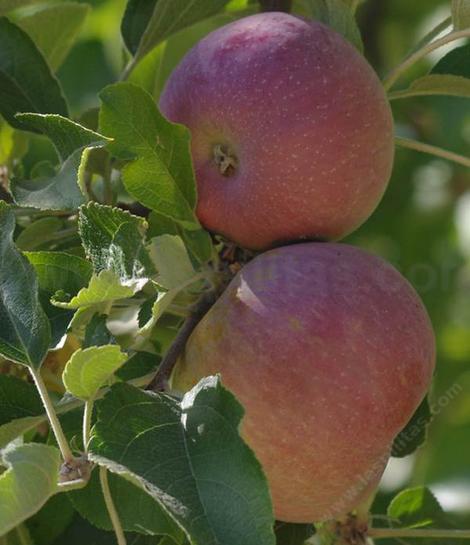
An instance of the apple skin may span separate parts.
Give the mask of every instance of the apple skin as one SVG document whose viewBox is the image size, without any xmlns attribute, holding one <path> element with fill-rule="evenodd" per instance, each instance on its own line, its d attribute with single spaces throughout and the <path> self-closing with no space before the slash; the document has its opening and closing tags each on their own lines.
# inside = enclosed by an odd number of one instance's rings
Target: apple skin
<svg viewBox="0 0 470 545">
<path fill-rule="evenodd" d="M 290 241 L 303 239 L 336 240 L 351 232 L 366 220 L 376 207 L 386 188 L 390 176 L 394 154 L 393 121 L 389 104 L 379 79 L 361 54 L 339 34 L 322 24 L 283 13 L 264 13 L 244 18 L 214 31 L 197 44 L 184 58 L 171 75 L 161 96 L 160 107 L 166 118 L 189 127 L 192 137 L 192 153 L 199 195 L 197 214 L 202 224 L 209 230 L 221 234 L 245 248 L 262 250 Z M 235 160 L 235 164 L 220 166 L 220 149 Z"/>
<path fill-rule="evenodd" d="M 235 394 L 246 410 L 240 431 L 262 464 L 270 486 L 276 519 L 293 522 L 317 522 L 337 517 L 350 511 L 376 487 L 388 459 L 393 439 L 409 420 L 423 398 L 431 382 L 435 361 L 435 342 L 432 326 L 426 311 L 414 289 L 390 264 L 360 249 L 342 244 L 320 243 L 303 243 L 272 250 L 255 258 L 236 275 L 223 294 L 193 332 L 173 373 L 172 388 L 187 391 L 205 376 L 220 373 L 223 384 Z"/>
</svg>

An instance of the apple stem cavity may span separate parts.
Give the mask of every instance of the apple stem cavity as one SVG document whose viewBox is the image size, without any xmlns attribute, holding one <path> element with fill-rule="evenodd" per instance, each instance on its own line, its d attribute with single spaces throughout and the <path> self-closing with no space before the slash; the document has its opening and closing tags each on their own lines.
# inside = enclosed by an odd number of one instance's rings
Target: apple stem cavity
<svg viewBox="0 0 470 545">
<path fill-rule="evenodd" d="M 238 161 L 235 155 L 227 145 L 216 144 L 213 149 L 213 154 L 214 160 L 221 174 L 226 177 L 230 177 L 235 174 L 238 166 Z"/>
</svg>

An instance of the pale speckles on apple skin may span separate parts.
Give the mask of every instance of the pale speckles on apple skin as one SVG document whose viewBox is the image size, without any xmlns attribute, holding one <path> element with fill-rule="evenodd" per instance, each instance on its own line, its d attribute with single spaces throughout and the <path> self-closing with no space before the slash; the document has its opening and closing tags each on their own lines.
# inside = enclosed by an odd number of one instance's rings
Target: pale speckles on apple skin
<svg viewBox="0 0 470 545">
<path fill-rule="evenodd" d="M 175 371 L 173 387 L 188 387 L 207 374 L 221 373 L 223 383 L 239 398 L 247 411 L 241 429 L 245 438 L 257 454 L 268 476 L 277 518 L 293 522 L 309 522 L 340 514 L 354 507 L 366 488 L 376 482 L 385 465 L 392 440 L 410 418 L 429 386 L 434 368 L 435 350 L 432 328 L 425 310 L 411 286 L 390 265 L 360 249 L 341 244 L 303 243 L 265 252 L 245 266 L 195 330 Z M 345 491 L 352 488 L 353 493 L 336 514 L 330 508 Z"/>
<path fill-rule="evenodd" d="M 317 23 L 309 23 L 285 14 L 265 14 L 247 18 L 225 27 L 210 35 L 190 52 L 171 77 L 161 99 L 162 110 L 170 119 L 186 124 L 192 132 L 194 158 L 200 198 L 197 213 L 205 227 L 221 233 L 247 247 L 261 249 L 280 241 L 312 236 L 336 240 L 351 231 L 366 219 L 382 196 L 389 178 L 393 157 L 393 124 L 389 106 L 379 81 L 362 57 L 337 34 Z M 239 171 L 228 183 L 218 175 L 207 153 L 208 139 L 219 138 L 220 134 L 237 152 Z M 212 138 L 202 126 L 215 128 Z M 259 42 L 253 34 L 253 28 L 263 37 Z M 292 153 L 299 157 L 292 162 Z"/>
</svg>

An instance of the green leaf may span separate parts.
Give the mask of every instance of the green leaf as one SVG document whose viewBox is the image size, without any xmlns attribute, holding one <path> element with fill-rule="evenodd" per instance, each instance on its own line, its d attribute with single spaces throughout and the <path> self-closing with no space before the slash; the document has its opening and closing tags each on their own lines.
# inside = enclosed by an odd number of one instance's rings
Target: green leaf
<svg viewBox="0 0 470 545">
<path fill-rule="evenodd" d="M 0 165 L 5 165 L 9 163 L 14 149 L 14 129 L 9 125 L 0 117 Z"/>
<path fill-rule="evenodd" d="M 125 166 L 122 171 L 124 184 L 129 193 L 145 206 L 177 221 L 189 229 L 201 228 L 194 214 L 196 202 L 196 189 L 189 146 L 190 138 L 189 131 L 182 126 L 170 123 L 160 114 L 151 96 L 141 88 L 129 83 L 117 83 L 106 88 L 99 94 L 103 104 L 100 114 L 100 129 L 115 140 L 108 148 L 116 157 L 124 159 L 136 158 Z"/>
<path fill-rule="evenodd" d="M 44 410 L 39 396 L 34 386 L 13 376 L 3 375 L 0 374 L 0 449 L 4 448 L 5 446 L 19 436 L 33 428 L 43 420 L 42 417 Z"/>
<path fill-rule="evenodd" d="M 59 115 L 45 115 L 28 113 L 15 116 L 21 121 L 25 129 L 36 131 L 46 135 L 53 143 L 63 164 L 56 176 L 27 180 L 13 179 L 10 185 L 11 193 L 19 205 L 28 206 L 45 210 L 74 210 L 84 203 L 86 190 L 82 179 L 89 154 L 109 142 L 109 139 Z"/>
<path fill-rule="evenodd" d="M 175 288 L 168 291 L 159 291 L 152 305 L 149 320 L 141 325 L 140 334 L 145 334 L 151 332 L 154 327 L 180 292 L 180 288 Z M 145 314 L 139 318 L 145 320 Z"/>
<path fill-rule="evenodd" d="M 470 79 L 465 77 L 450 75 L 431 74 L 414 80 L 410 86 L 404 90 L 391 93 L 391 98 L 395 99 L 406 98 L 412 96 L 421 96 L 444 95 L 470 98 Z"/>
<path fill-rule="evenodd" d="M 114 532 L 103 531 L 93 526 L 87 521 L 77 515 L 72 523 L 62 535 L 59 540 L 52 545 L 116 545 L 116 537 Z M 163 538 L 132 533 L 126 533 L 126 540 L 128 545 L 181 545 L 168 538 Z M 184 545 L 188 545 L 186 541 Z"/>
<path fill-rule="evenodd" d="M 354 13 L 362 2 L 364 2 L 364 0 L 342 0 L 352 11 Z"/>
<path fill-rule="evenodd" d="M 31 170 L 31 178 L 36 178 L 51 177 L 55 176 L 56 172 L 56 167 L 55 169 L 54 163 L 48 160 L 43 160 L 35 164 Z"/>
<path fill-rule="evenodd" d="M 433 68 L 429 74 L 413 81 L 409 88 L 399 91 L 392 92 L 389 98 L 394 99 L 406 98 L 410 96 L 443 95 L 466 97 L 470 97 L 470 44 L 466 44 L 451 51 L 440 60 Z"/>
<path fill-rule="evenodd" d="M 134 55 L 136 54 L 141 40 L 155 9 L 158 0 L 128 0 L 128 1 L 121 25 L 121 33 L 125 44 L 128 50 Z"/>
<path fill-rule="evenodd" d="M 152 238 L 162 235 L 177 235 L 183 239 L 187 249 L 194 260 L 202 264 L 208 262 L 212 256 L 213 248 L 212 239 L 208 232 L 203 229 L 189 231 L 184 229 L 176 222 L 171 219 L 152 211 L 148 217 L 149 227 L 149 237 Z"/>
<path fill-rule="evenodd" d="M 143 0 L 129 0 L 122 24 L 122 33 L 126 44 L 137 60 L 142 58 L 158 44 L 175 32 L 218 13 L 224 6 L 228 4 L 230 0 L 201 0 L 190 2 L 186 0 L 153 0 L 149 1 Z M 153 4 L 154 8 L 150 9 L 149 4 Z"/>
<path fill-rule="evenodd" d="M 143 327 L 152 317 L 152 308 L 154 304 L 158 297 L 159 293 L 158 292 L 152 297 L 146 298 L 142 305 L 140 307 L 138 315 L 138 319 L 139 327 Z"/>
<path fill-rule="evenodd" d="M 0 200 L 0 315 L 1 319 L 0 338 L 0 354 L 9 359 L 36 368 L 40 366 L 48 351 L 51 338 L 51 332 L 47 317 L 39 301 L 38 282 L 34 269 L 28 261 L 18 250 L 13 242 L 13 234 L 15 227 L 15 216 L 8 206 Z"/>
<path fill-rule="evenodd" d="M 99 405 L 99 413 L 90 447 L 91 457 L 97 462 L 118 473 L 124 471 L 137 478 L 146 489 L 171 515 L 185 531 L 193 545 L 271 545 L 275 543 L 271 505 L 266 480 L 254 455 L 239 437 L 238 429 L 244 410 L 229 391 L 223 389 L 218 378 L 210 377 L 203 380 L 183 398 L 181 405 L 167 395 L 146 393 L 125 384 L 116 384 Z"/>
<path fill-rule="evenodd" d="M 425 442 L 427 433 L 427 427 L 432 418 L 432 416 L 428 399 L 427 396 L 421 403 L 410 420 L 402 431 L 396 437 L 392 446 L 391 456 L 401 458 L 413 453 Z"/>
<path fill-rule="evenodd" d="M 313 524 L 297 524 L 278 521 L 275 525 L 276 545 L 303 545 L 305 541 L 315 534 L 315 529 Z"/>
<path fill-rule="evenodd" d="M 151 240 L 150 254 L 158 272 L 157 282 L 161 286 L 167 289 L 177 288 L 188 283 L 196 274 L 183 241 L 179 236 L 171 235 L 162 235 Z"/>
<path fill-rule="evenodd" d="M 113 271 L 102 271 L 101 273 L 92 276 L 88 286 L 80 290 L 77 295 L 71 298 L 66 293 L 60 292 L 56 293 L 52 300 L 53 304 L 61 308 L 76 309 L 98 305 L 115 301 L 116 300 L 132 297 L 135 291 L 132 287 L 122 285 L 119 279 Z"/>
<path fill-rule="evenodd" d="M 203 38 L 211 32 L 242 17 L 256 13 L 256 6 L 249 7 L 242 6 L 243 10 L 223 12 L 199 22 L 176 33 L 161 43 L 149 54 L 140 60 L 129 76 L 127 81 L 140 85 L 150 93 L 158 103 L 158 99 L 169 76 L 185 54 Z"/>
<path fill-rule="evenodd" d="M 66 365 L 63 375 L 63 381 L 68 391 L 73 395 L 81 399 L 86 400 L 93 398 L 101 386 L 105 384 L 123 364 L 127 360 L 127 356 L 120 349 L 118 345 L 111 345 L 107 346 L 93 347 L 84 349 L 80 349 L 76 351 Z"/>
<path fill-rule="evenodd" d="M 62 291 L 71 295 L 86 287 L 92 275 L 92 269 L 90 263 L 80 257 L 61 252 L 47 252 L 26 252 L 26 256 L 35 269 L 38 279 L 40 300 L 50 322 L 52 335 L 51 346 L 56 346 L 66 332 L 73 316 L 73 311 L 59 308 L 51 304 L 50 300 L 57 291 Z"/>
<path fill-rule="evenodd" d="M 95 346 L 102 346 L 112 344 L 116 344 L 116 340 L 107 327 L 107 320 L 108 316 L 104 314 L 95 313 L 86 327 L 84 340 L 82 346 L 84 348 Z"/>
<path fill-rule="evenodd" d="M 22 113 L 15 116 L 21 121 L 23 128 L 43 134 L 51 140 L 58 153 L 60 160 L 64 161 L 72 155 L 73 153 L 86 147 L 97 147 L 105 145 L 110 142 L 110 139 L 87 128 L 65 117 L 54 114 L 46 114 Z"/>
<path fill-rule="evenodd" d="M 59 414 L 59 420 L 67 440 L 74 450 L 81 451 L 83 452 L 84 448 L 83 439 L 83 419 L 84 421 L 83 407 L 76 408 L 72 410 L 64 412 L 62 415 L 60 412 L 61 403 L 56 406 L 56 410 Z M 53 432 L 50 428 L 47 441 L 48 444 L 56 446 L 57 442 Z M 65 399 L 72 397 L 66 394 Z"/>
<path fill-rule="evenodd" d="M 161 360 L 161 358 L 155 354 L 147 352 L 137 352 L 132 355 L 116 373 L 116 376 L 123 381 L 128 381 L 148 374 L 156 370 Z"/>
<path fill-rule="evenodd" d="M 62 220 L 56 217 L 45 217 L 31 222 L 21 232 L 16 239 L 16 244 L 21 250 L 28 251 L 35 250 L 53 240 L 56 235 L 62 228 L 64 224 Z"/>
<path fill-rule="evenodd" d="M 15 201 L 19 206 L 30 207 L 45 210 L 75 210 L 85 203 L 85 197 L 77 181 L 77 175 L 82 165 L 82 150 L 77 150 L 65 161 L 55 177 L 49 178 L 41 178 L 29 180 L 24 180 L 12 179 L 10 185 L 10 191 Z"/>
<path fill-rule="evenodd" d="M 0 536 L 0 545 L 37 545 L 33 540 L 27 527 L 24 523 L 17 526 L 4 536 Z"/>
<path fill-rule="evenodd" d="M 0 112 L 12 127 L 22 128 L 21 123 L 14 117 L 17 112 L 57 113 L 67 117 L 68 109 L 59 84 L 41 54 L 28 34 L 12 23 L 5 17 L 0 17 Z"/>
<path fill-rule="evenodd" d="M 470 27 L 470 0 L 452 0 L 452 5 L 451 9 L 453 22 L 455 30 L 462 30 Z"/>
<path fill-rule="evenodd" d="M 153 535 L 162 535 L 173 536 L 176 541 L 180 541 L 183 533 L 173 521 L 150 495 L 137 485 L 118 475 L 110 473 L 108 477 L 112 497 L 122 525 L 124 530 L 134 532 Z M 71 492 L 69 496 L 72 503 L 81 516 L 100 529 L 109 530 L 113 529 L 104 501 L 99 478 L 99 473 L 96 469 L 92 474 L 89 484 L 85 488 Z"/>
<path fill-rule="evenodd" d="M 364 48 L 360 32 L 353 13 L 349 6 L 342 0 L 306 0 L 306 4 L 311 17 L 324 23 L 332 28 L 350 42 L 361 52 Z"/>
<path fill-rule="evenodd" d="M 144 239 L 146 228 L 146 222 L 142 218 L 135 216 L 124 210 L 94 203 L 90 203 L 80 208 L 79 215 L 79 231 L 87 257 L 92 262 L 95 273 L 105 270 L 113 270 L 123 283 L 128 281 L 146 283 L 149 276 L 155 271 L 144 245 Z"/>
<path fill-rule="evenodd" d="M 28 5 L 38 3 L 43 0 L 2 0 L 0 4 L 0 14 L 4 14 L 15 9 Z"/>
<path fill-rule="evenodd" d="M 52 296 L 57 290 L 63 290 L 71 294 L 75 293 L 88 284 L 92 274 L 92 268 L 89 262 L 84 259 L 74 255 L 62 252 L 54 252 L 40 251 L 38 252 L 26 252 L 25 255 L 34 267 L 38 276 L 40 288 Z"/>
<path fill-rule="evenodd" d="M 80 31 L 90 10 L 90 6 L 86 4 L 71 2 L 64 2 L 59 4 L 44 7 L 36 11 L 32 14 L 22 18 L 18 21 L 18 25 L 31 37 L 46 59 L 53 72 L 57 70 L 65 59 L 77 38 Z"/>
<path fill-rule="evenodd" d="M 466 44 L 452 50 L 448 53 L 435 65 L 431 71 L 431 74 L 436 74 L 460 76 L 466 78 L 470 78 L 470 44 Z"/>
<path fill-rule="evenodd" d="M 418 487 L 402 491 L 396 496 L 392 500 L 387 510 L 387 515 L 402 526 L 414 528 L 429 526 L 442 522 L 445 517 L 444 511 L 435 497 L 430 490 L 424 487 Z"/>
<path fill-rule="evenodd" d="M 202 263 L 211 258 L 212 246 L 210 235 L 202 229 L 194 213 L 197 198 L 195 181 L 189 145 L 189 131 L 182 126 L 169 123 L 158 111 L 152 97 L 141 88 L 129 83 L 120 83 L 108 87 L 100 94 L 103 103 L 100 115 L 100 126 L 102 131 L 115 139 L 109 146 L 110 151 L 117 157 L 124 160 L 135 159 L 123 167 L 123 179 L 125 187 L 131 196 L 169 221 L 177 224 L 182 233 L 182 237 L 193 255 Z"/>
<path fill-rule="evenodd" d="M 42 507 L 40 511 L 27 521 L 27 526 L 33 539 L 33 545 L 53 545 L 56 541 L 71 523 L 75 515 L 75 512 L 71 504 L 63 494 L 58 494 L 51 497 L 46 504 Z"/>
<path fill-rule="evenodd" d="M 425 46 L 431 42 L 452 25 L 452 17 L 450 16 L 441 21 L 428 32 L 417 42 L 413 46 L 405 58 L 409 58 L 412 54 L 421 49 Z"/>
<path fill-rule="evenodd" d="M 0 504 L 2 508 L 0 512 L 0 535 L 4 534 L 37 512 L 58 489 L 57 482 L 61 460 L 59 451 L 53 447 L 35 443 L 31 443 L 3 452 L 3 462 L 8 469 L 0 477 Z"/>
</svg>

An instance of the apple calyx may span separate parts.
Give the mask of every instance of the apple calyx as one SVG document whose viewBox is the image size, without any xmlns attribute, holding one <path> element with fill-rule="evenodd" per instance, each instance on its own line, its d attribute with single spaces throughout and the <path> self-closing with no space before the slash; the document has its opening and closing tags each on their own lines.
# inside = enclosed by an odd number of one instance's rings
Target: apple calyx
<svg viewBox="0 0 470 545">
<path fill-rule="evenodd" d="M 367 523 L 358 519 L 355 515 L 349 514 L 346 520 L 336 522 L 336 535 L 338 539 L 338 545 L 366 545 L 368 528 Z"/>
<path fill-rule="evenodd" d="M 213 154 L 214 160 L 221 174 L 226 177 L 230 177 L 234 175 L 236 171 L 238 166 L 238 162 L 237 158 L 230 148 L 226 145 L 216 144 L 213 149 Z"/>
<path fill-rule="evenodd" d="M 367 545 L 368 541 L 368 521 L 362 520 L 353 513 L 350 513 L 341 520 L 332 520 L 324 523 L 317 526 L 317 532 L 320 543 L 331 545 Z"/>
</svg>

